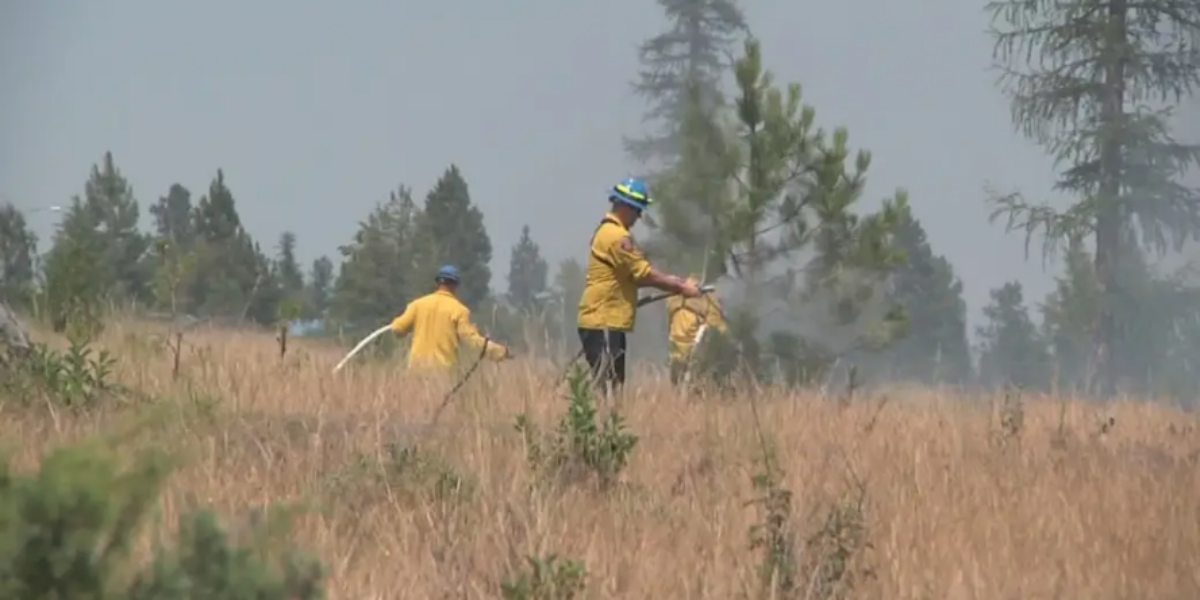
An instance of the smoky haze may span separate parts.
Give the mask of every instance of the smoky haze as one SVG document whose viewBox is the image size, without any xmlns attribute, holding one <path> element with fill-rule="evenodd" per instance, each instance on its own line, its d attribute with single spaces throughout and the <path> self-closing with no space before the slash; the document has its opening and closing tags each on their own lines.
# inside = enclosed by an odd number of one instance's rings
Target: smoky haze
<svg viewBox="0 0 1200 600">
<path fill-rule="evenodd" d="M 199 193 L 222 167 L 249 231 L 267 247 L 285 229 L 298 234 L 300 259 L 335 253 L 374 204 L 403 183 L 422 195 L 452 161 L 461 167 L 494 243 L 493 287 L 503 291 L 510 248 L 526 222 L 549 262 L 586 255 L 582 243 L 605 208 L 603 190 L 635 168 L 622 152 L 621 135 L 637 135 L 645 105 L 628 90 L 637 69 L 635 46 L 666 26 L 655 2 L 626 0 L 580 3 L 522 0 L 425 3 L 280 1 L 183 3 L 125 0 L 5 3 L 0 10 L 0 79 L 6 82 L 0 113 L 0 195 L 24 209 L 59 204 L 81 191 L 89 169 L 110 149 L 144 207 L 178 181 Z M 1041 198 L 1051 189 L 1051 163 L 1040 150 L 1011 130 L 1006 102 L 994 84 L 986 16 L 977 2 L 931 0 L 918 12 L 905 4 L 834 0 L 745 2 L 749 24 L 763 45 L 765 63 L 780 82 L 799 81 L 822 127 L 847 126 L 852 146 L 873 152 L 864 209 L 903 186 L 937 253 L 947 254 L 963 281 L 973 327 L 992 287 L 1020 278 L 1034 302 L 1050 290 L 1049 279 L 1036 260 L 1026 261 L 1021 239 L 987 223 L 983 187 L 987 181 Z M 45 249 L 54 218 L 49 212 L 31 217 Z"/>
</svg>

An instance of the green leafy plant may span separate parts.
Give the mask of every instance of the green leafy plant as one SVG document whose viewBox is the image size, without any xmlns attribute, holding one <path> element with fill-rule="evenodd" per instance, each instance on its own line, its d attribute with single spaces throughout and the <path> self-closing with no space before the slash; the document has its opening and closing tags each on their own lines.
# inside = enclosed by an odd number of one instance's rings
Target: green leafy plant
<svg viewBox="0 0 1200 600">
<path fill-rule="evenodd" d="M 793 596 L 798 588 L 798 549 L 791 523 L 792 515 L 792 492 L 782 485 L 775 463 L 774 451 L 760 432 L 762 453 L 759 471 L 750 477 L 757 496 L 748 503 L 758 507 L 761 517 L 749 528 L 750 550 L 760 552 L 758 571 L 761 593 L 764 598 L 784 598 Z"/>
<path fill-rule="evenodd" d="M 5 385 L 7 394 L 25 403 L 32 402 L 39 394 L 56 404 L 73 408 L 81 408 L 93 406 L 98 402 L 129 392 L 129 390 L 115 381 L 114 371 L 116 364 L 116 358 L 106 350 L 97 351 L 82 341 L 74 340 L 65 351 L 60 352 L 36 343 Z"/>
<path fill-rule="evenodd" d="M 584 367 L 576 364 L 568 376 L 567 410 L 552 433 L 543 434 L 526 414 L 517 416 L 515 427 L 524 439 L 529 464 L 536 470 L 556 476 L 561 482 L 570 483 L 593 477 L 602 488 L 608 488 L 616 481 L 620 473 L 627 465 L 631 455 L 638 442 L 638 437 L 628 431 L 623 418 L 617 410 L 610 411 L 601 419 L 592 395 L 589 373 Z"/>
</svg>

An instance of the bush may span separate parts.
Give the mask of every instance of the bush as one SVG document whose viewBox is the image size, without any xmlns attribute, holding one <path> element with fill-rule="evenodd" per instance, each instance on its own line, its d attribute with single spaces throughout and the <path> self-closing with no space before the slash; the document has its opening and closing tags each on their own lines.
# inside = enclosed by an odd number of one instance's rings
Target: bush
<svg viewBox="0 0 1200 600">
<path fill-rule="evenodd" d="M 110 600 L 316 600 L 324 597 L 322 566 L 290 549 L 273 552 L 268 535 L 277 523 L 256 525 L 252 543 L 234 543 L 211 512 L 199 511 L 181 516 L 178 537 L 171 545 L 159 540 L 152 555 L 141 560 L 133 550 L 147 527 L 171 464 L 160 454 L 144 455 L 130 467 L 123 468 L 115 450 L 106 443 L 90 442 L 53 451 L 45 457 L 37 473 L 15 474 L 7 459 L 0 464 L 0 597 L 9 600 Z"/>
<path fill-rule="evenodd" d="M 115 358 L 106 350 L 96 351 L 85 343 L 74 341 L 66 351 L 59 352 L 42 345 L 34 344 L 27 355 L 6 374 L 4 382 L 0 384 L 0 392 L 12 399 L 25 404 L 44 398 L 57 405 L 75 408 L 90 407 L 101 401 L 130 393 L 128 389 L 115 382 L 114 374 Z"/>
<path fill-rule="evenodd" d="M 528 462 L 535 470 L 552 475 L 562 483 L 574 483 L 593 475 L 602 489 L 612 485 L 626 465 L 639 438 L 628 431 L 622 416 L 614 409 L 600 420 L 592 394 L 589 372 L 577 363 L 568 376 L 569 387 L 567 412 L 562 416 L 556 430 L 549 434 L 542 434 L 524 413 L 517 417 L 515 426 L 524 438 Z"/>
</svg>

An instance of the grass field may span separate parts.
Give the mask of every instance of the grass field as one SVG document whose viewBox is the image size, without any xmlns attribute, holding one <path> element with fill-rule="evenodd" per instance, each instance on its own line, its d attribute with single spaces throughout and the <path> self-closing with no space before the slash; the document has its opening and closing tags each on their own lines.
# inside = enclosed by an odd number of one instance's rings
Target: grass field
<svg viewBox="0 0 1200 600">
<path fill-rule="evenodd" d="M 275 501 L 302 501 L 311 508 L 295 524 L 295 538 L 325 561 L 331 598 L 496 598 L 501 583 L 526 566 L 526 557 L 557 556 L 580 561 L 587 572 L 584 598 L 760 598 L 760 569 L 771 557 L 796 569 L 794 597 L 918 599 L 1196 599 L 1200 597 L 1200 435 L 1196 417 L 1159 405 L 1132 402 L 1102 406 L 1062 399 L 1025 398 L 1016 403 L 907 390 L 840 403 L 834 399 L 771 393 L 699 401 L 678 397 L 655 375 L 639 372 L 623 407 L 629 429 L 640 438 L 618 483 L 604 492 L 591 485 L 535 486 L 522 438 L 511 424 L 521 411 L 550 429 L 567 408 L 564 388 L 551 389 L 553 365 L 519 361 L 481 367 L 434 428 L 423 427 L 452 382 L 408 376 L 398 365 L 361 365 L 332 376 L 339 350 L 296 343 L 282 363 L 269 335 L 199 331 L 186 336 L 178 382 L 172 380 L 171 354 L 141 330 L 113 326 L 100 344 L 118 355 L 117 378 L 169 406 L 166 420 L 147 434 L 147 442 L 182 452 L 186 463 L 170 480 L 164 506 L 166 517 L 204 503 L 233 518 Z M 15 449 L 19 466 L 32 466 L 47 448 L 114 427 L 145 406 L 76 414 L 42 408 L 10 409 L 0 415 L 0 440 Z M 751 478 L 763 470 L 760 430 L 776 450 L 780 488 L 792 492 L 790 508 L 776 502 L 768 520 Z M 781 536 L 771 551 L 750 547 L 750 530 L 762 522 Z M 411 448 L 397 459 L 389 443 Z"/>
</svg>

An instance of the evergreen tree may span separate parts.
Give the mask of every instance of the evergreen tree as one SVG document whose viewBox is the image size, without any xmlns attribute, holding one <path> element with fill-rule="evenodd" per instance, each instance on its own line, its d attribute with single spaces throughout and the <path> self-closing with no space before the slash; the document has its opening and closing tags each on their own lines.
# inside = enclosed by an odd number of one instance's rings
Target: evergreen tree
<svg viewBox="0 0 1200 600">
<path fill-rule="evenodd" d="M 740 92 L 736 104 L 736 122 L 727 134 L 715 112 L 696 109 L 688 120 L 695 124 L 694 162 L 682 161 L 670 181 L 684 181 L 703 164 L 714 166 L 705 184 L 723 192 L 713 195 L 703 213 L 708 223 L 678 225 L 670 208 L 671 200 L 665 200 L 662 230 L 682 252 L 692 254 L 691 269 L 705 264 L 709 275 L 729 273 L 745 293 L 738 303 L 726 305 L 731 334 L 739 348 L 737 360 L 761 367 L 759 375 L 768 376 L 768 365 L 779 363 L 795 367 L 793 380 L 818 377 L 825 357 L 888 338 L 894 318 L 893 310 L 874 310 L 886 304 L 881 300 L 884 279 L 903 256 L 894 248 L 891 233 L 908 205 L 902 191 L 875 213 L 860 215 L 856 211 L 871 156 L 861 150 L 853 160 L 853 172 L 845 165 L 851 158 L 846 130 L 837 128 L 831 135 L 815 125 L 815 110 L 802 104 L 798 83 L 781 90 L 773 86 L 770 74 L 763 69 L 759 44 L 751 39 L 735 69 Z M 811 257 L 798 271 L 790 266 L 799 252 Z M 760 320 L 765 313 L 779 317 L 770 324 Z M 701 161 L 707 147 L 711 159 Z M 807 327 L 804 339 L 797 334 Z"/>
<path fill-rule="evenodd" d="M 193 303 L 186 297 L 193 284 L 195 257 L 194 253 L 195 237 L 192 216 L 193 208 L 190 191 L 179 184 L 172 184 L 166 195 L 161 197 L 149 209 L 154 219 L 153 254 L 145 258 L 150 265 L 147 269 L 153 272 L 153 291 L 157 307 L 169 310 L 171 315 L 176 316 L 181 309 L 191 307 Z"/>
<path fill-rule="evenodd" d="M 691 101 L 680 125 L 680 154 L 674 168 L 658 175 L 654 189 L 656 208 L 655 227 L 642 248 L 667 270 L 695 274 L 702 282 L 712 282 L 724 275 L 730 240 L 722 228 L 733 205 L 734 187 L 730 183 L 737 176 L 740 159 L 732 141 L 736 133 L 732 125 L 724 122 L 727 111 L 703 103 L 701 86 L 693 86 L 689 92 Z M 665 304 L 653 304 L 639 311 L 638 327 L 634 334 L 637 347 L 654 356 L 663 356 L 667 353 L 668 321 Z"/>
<path fill-rule="evenodd" d="M 343 258 L 330 300 L 330 311 L 334 319 L 354 329 L 372 327 L 397 315 L 409 301 L 427 290 L 434 272 L 418 273 L 417 269 L 425 264 L 426 258 L 422 246 L 422 219 L 408 188 L 402 187 L 390 196 L 388 202 L 378 205 L 359 226 L 352 243 L 339 248 Z"/>
<path fill-rule="evenodd" d="M 437 259 L 438 264 L 451 263 L 459 269 L 462 279 L 458 289 L 459 298 L 468 306 L 477 308 L 488 295 L 491 276 L 489 264 L 492 258 L 492 247 L 484 222 L 482 213 L 471 202 L 467 183 L 456 165 L 451 165 L 427 195 L 423 215 L 423 230 L 427 235 L 426 246 Z M 432 278 L 432 272 L 425 276 Z"/>
<path fill-rule="evenodd" d="M 277 284 L 270 270 L 270 263 L 242 226 L 233 194 L 226 184 L 222 169 L 218 171 L 207 192 L 193 208 L 192 225 L 196 238 L 196 265 L 190 297 L 194 311 L 204 315 L 236 318 L 249 317 L 261 323 L 269 323 L 275 320 L 274 307 L 268 307 L 264 300 L 276 291 L 271 287 Z"/>
<path fill-rule="evenodd" d="M 1121 349 L 1130 355 L 1121 358 L 1137 368 L 1132 370 L 1141 380 L 1125 380 L 1130 384 L 1123 390 L 1131 393 L 1137 391 L 1151 397 L 1165 397 L 1194 408 L 1200 395 L 1200 362 L 1196 358 L 1200 353 L 1200 289 L 1197 285 L 1194 266 L 1184 268 L 1168 277 L 1150 273 L 1140 294 L 1128 296 L 1122 306 L 1124 314 L 1133 313 L 1135 318 L 1124 317 L 1127 328 Z"/>
<path fill-rule="evenodd" d="M 927 383 L 965 383 L 971 380 L 971 364 L 966 322 L 966 304 L 962 297 L 963 285 L 956 276 L 950 263 L 942 256 L 933 253 L 920 222 L 907 211 L 895 231 L 895 243 L 905 253 L 906 261 L 895 270 L 891 277 L 891 299 L 904 309 L 908 323 L 908 334 L 888 348 L 887 355 L 895 377 Z"/>
<path fill-rule="evenodd" d="M 1187 365 L 1194 357 L 1185 341 L 1189 330 L 1195 330 L 1200 317 L 1200 289 L 1196 289 L 1194 280 L 1190 282 L 1177 276 L 1166 276 L 1149 264 L 1143 252 L 1133 244 L 1121 256 L 1121 266 L 1116 279 L 1118 295 L 1108 298 L 1117 328 L 1116 338 L 1120 343 L 1112 347 L 1112 360 L 1123 367 L 1120 377 L 1114 381 L 1114 390 L 1118 393 L 1152 395 L 1181 393 L 1180 376 L 1196 370 Z M 1196 386 L 1193 380 L 1191 387 L 1194 393 Z"/>
<path fill-rule="evenodd" d="M 508 278 L 508 300 L 519 311 L 526 315 L 531 315 L 540 309 L 540 299 L 547 287 L 548 263 L 541 257 L 539 246 L 532 240 L 529 225 L 524 225 L 519 241 L 512 248 Z"/>
<path fill-rule="evenodd" d="M 300 315 L 302 295 L 288 295 L 285 291 L 281 275 L 277 265 L 262 249 L 258 242 L 251 241 L 251 253 L 255 275 L 255 280 L 242 314 L 240 318 L 264 325 L 277 325 L 281 322 L 293 320 Z"/>
<path fill-rule="evenodd" d="M 139 209 L 130 186 L 115 164 L 111 153 L 106 153 L 101 164 L 93 166 L 82 197 L 73 198 L 61 221 L 45 263 L 47 309 L 56 330 L 62 330 L 69 325 L 80 327 L 72 332 L 84 337 L 98 334 L 103 310 L 106 301 L 137 301 L 151 299 L 151 272 L 145 258 L 151 241 L 138 230 Z"/>
<path fill-rule="evenodd" d="M 168 191 L 167 195 L 159 198 L 158 202 L 149 209 L 154 219 L 156 237 L 170 243 L 174 246 L 186 250 L 191 248 L 194 238 L 192 219 L 192 206 L 190 190 L 179 184 L 172 184 Z"/>
<path fill-rule="evenodd" d="M 0 300 L 6 301 L 12 306 L 23 307 L 29 303 L 35 288 L 36 268 L 35 261 L 36 255 L 37 237 L 28 226 L 23 214 L 10 204 L 0 206 Z"/>
<path fill-rule="evenodd" d="M 304 294 L 305 286 L 303 273 L 296 258 L 295 254 L 297 239 L 294 233 L 287 231 L 280 236 L 277 248 L 277 256 L 274 264 L 284 296 L 300 303 Z"/>
<path fill-rule="evenodd" d="M 1051 378 L 1051 360 L 1044 340 L 1031 320 L 1023 298 L 1023 289 L 1019 282 L 1010 282 L 991 292 L 991 302 L 983 311 L 986 323 L 977 329 L 977 335 L 981 341 L 979 372 L 981 383 L 990 386 L 1013 385 L 1028 389 L 1045 389 Z"/>
<path fill-rule="evenodd" d="M 1065 272 L 1057 280 L 1056 289 L 1047 298 L 1043 305 L 1043 335 L 1048 342 L 1053 355 L 1055 384 L 1063 390 L 1082 391 L 1089 389 L 1094 370 L 1092 347 L 1093 335 L 1098 316 L 1098 306 L 1100 291 L 1092 268 L 1091 257 L 1077 240 L 1068 250 L 1065 257 Z"/>
<path fill-rule="evenodd" d="M 334 267 L 332 261 L 327 256 L 321 256 L 312 263 L 308 280 L 306 310 L 305 317 L 311 319 L 325 318 L 333 291 L 334 277 Z"/>
<path fill-rule="evenodd" d="M 987 5 L 993 17 L 998 59 L 1002 63 L 1014 124 L 1065 165 L 1056 187 L 1075 196 L 1075 203 L 1065 211 L 1029 204 L 1017 194 L 998 198 L 996 216 L 1007 213 L 1010 227 L 1023 229 L 1027 237 L 1042 236 L 1046 253 L 1074 240 L 1090 236 L 1094 246 L 1093 269 L 1100 291 L 1093 342 L 1099 393 L 1113 394 L 1117 380 L 1130 376 L 1131 365 L 1120 364 L 1122 333 L 1130 328 L 1119 321 L 1119 305 L 1127 292 L 1120 289 L 1121 264 L 1141 247 L 1161 254 L 1200 235 L 1200 194 L 1179 182 L 1182 172 L 1200 160 L 1200 146 L 1180 143 L 1170 135 L 1171 103 L 1190 93 L 1200 77 L 1200 61 L 1194 49 L 1200 28 L 1200 3 L 1171 0 L 1075 0 L 1068 2 L 1001 0 Z"/>
<path fill-rule="evenodd" d="M 150 289 L 151 272 L 144 259 L 150 247 L 150 239 L 138 230 L 140 211 L 131 187 L 115 164 L 111 153 L 105 153 L 101 166 L 93 165 L 85 190 L 81 211 L 75 215 L 80 228 L 88 226 L 95 230 L 96 248 L 100 253 L 99 265 L 106 295 L 113 300 L 147 300 L 151 298 Z"/>
<path fill-rule="evenodd" d="M 657 0 L 669 23 L 667 30 L 645 41 L 638 49 L 639 74 L 632 86 L 635 94 L 650 104 L 642 120 L 655 129 L 643 137 L 623 140 L 627 153 L 647 170 L 661 213 L 670 213 L 671 232 L 655 232 L 652 220 L 645 223 L 653 230 L 644 238 L 643 249 L 661 265 L 672 270 L 686 269 L 700 274 L 702 280 L 716 277 L 704 273 L 703 260 L 683 260 L 701 256 L 703 244 L 694 245 L 686 252 L 677 252 L 681 233 L 690 238 L 707 238 L 697 232 L 708 228 L 712 198 L 721 196 L 728 186 L 706 186 L 727 173 L 711 164 L 724 156 L 718 153 L 708 155 L 713 148 L 698 148 L 695 123 L 687 122 L 695 111 L 707 115 L 725 107 L 721 81 L 732 65 L 733 46 L 746 29 L 745 17 L 734 0 Z M 666 313 L 664 304 L 653 304 L 639 311 L 638 326 L 633 333 L 631 361 L 644 356 L 665 357 L 667 346 Z M 674 189 L 667 189 L 667 179 L 673 179 Z M 680 161 L 689 162 L 687 167 L 678 169 Z"/>
<path fill-rule="evenodd" d="M 98 334 L 101 323 L 103 305 L 111 289 L 104 260 L 105 241 L 95 225 L 94 218 L 84 201 L 76 195 L 64 212 L 52 241 L 52 246 L 45 259 L 44 273 L 47 314 L 56 332 L 67 331 L 68 326 L 74 327 L 68 332 L 86 338 Z"/>
<path fill-rule="evenodd" d="M 641 67 L 637 80 L 632 86 L 636 94 L 649 102 L 651 107 L 645 115 L 644 121 L 657 124 L 660 131 L 639 139 L 626 139 L 626 150 L 641 163 L 657 163 L 662 167 L 673 167 L 682 146 L 681 123 L 692 99 L 699 99 L 707 109 L 722 105 L 721 78 L 731 65 L 730 57 L 738 36 L 746 31 L 745 17 L 734 0 L 657 0 L 670 24 L 669 29 L 647 40 L 637 49 Z"/>
</svg>

